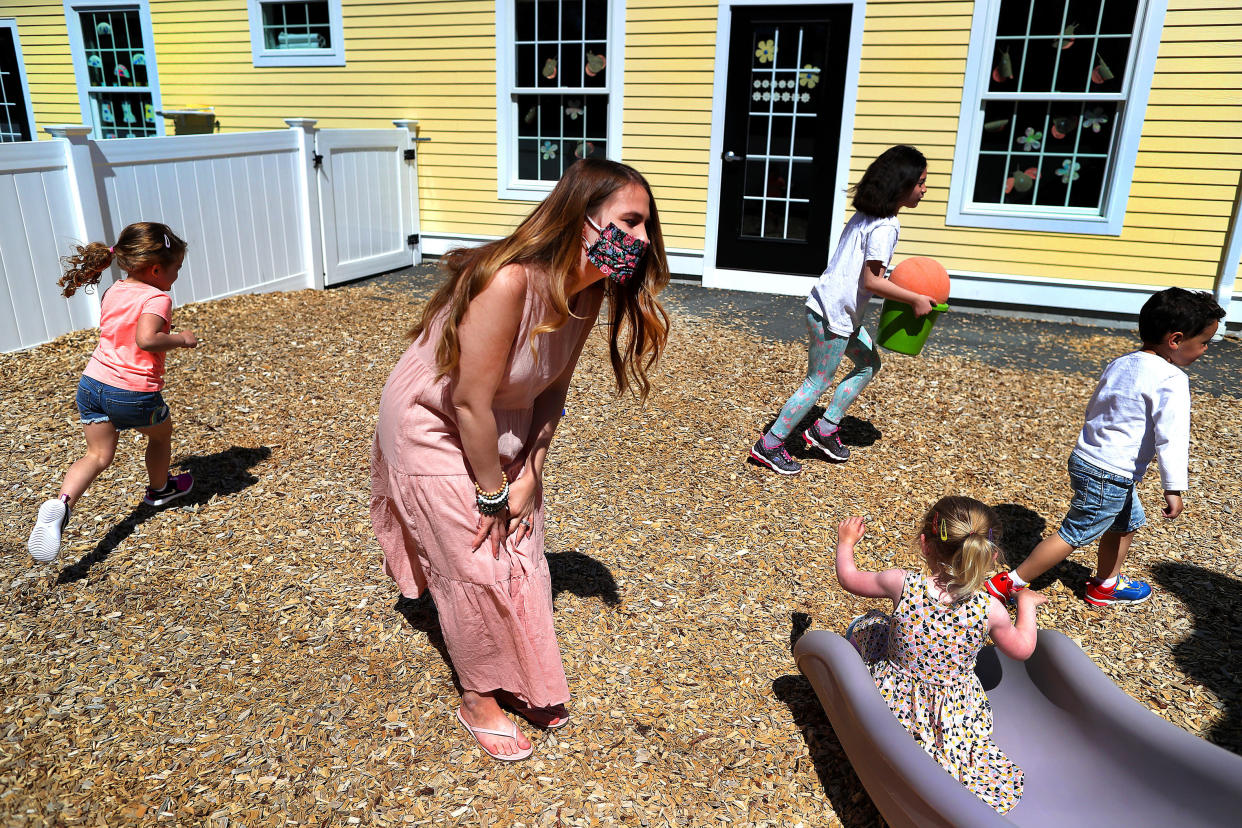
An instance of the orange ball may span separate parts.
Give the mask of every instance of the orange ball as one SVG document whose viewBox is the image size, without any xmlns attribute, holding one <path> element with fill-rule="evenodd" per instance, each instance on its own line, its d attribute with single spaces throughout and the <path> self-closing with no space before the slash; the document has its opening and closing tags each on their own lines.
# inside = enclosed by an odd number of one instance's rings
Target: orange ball
<svg viewBox="0 0 1242 828">
<path fill-rule="evenodd" d="M 890 278 L 893 283 L 901 287 L 932 298 L 938 303 L 947 302 L 950 291 L 950 280 L 946 269 L 936 260 L 925 257 L 913 257 L 903 261 L 894 268 Z"/>
</svg>

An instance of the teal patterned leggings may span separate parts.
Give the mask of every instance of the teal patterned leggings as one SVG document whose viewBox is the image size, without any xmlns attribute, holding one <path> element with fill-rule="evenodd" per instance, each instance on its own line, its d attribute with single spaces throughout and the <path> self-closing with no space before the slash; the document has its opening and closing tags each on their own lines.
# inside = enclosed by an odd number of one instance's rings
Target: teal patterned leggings
<svg viewBox="0 0 1242 828">
<path fill-rule="evenodd" d="M 807 319 L 809 346 L 807 377 L 803 383 L 784 405 L 776 421 L 768 433 L 770 443 L 784 442 L 791 432 L 829 387 L 843 356 L 848 356 L 853 363 L 853 369 L 838 385 L 822 419 L 827 427 L 836 428 L 848 408 L 880 369 L 881 361 L 875 346 L 865 327 L 860 327 L 849 337 L 838 336 L 827 329 L 825 322 L 818 314 L 808 310 Z"/>
</svg>

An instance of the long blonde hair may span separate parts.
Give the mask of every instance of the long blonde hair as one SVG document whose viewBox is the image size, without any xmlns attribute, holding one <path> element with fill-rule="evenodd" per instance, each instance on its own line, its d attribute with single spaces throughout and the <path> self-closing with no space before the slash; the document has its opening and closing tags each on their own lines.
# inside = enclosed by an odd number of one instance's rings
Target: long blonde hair
<svg viewBox="0 0 1242 828">
<path fill-rule="evenodd" d="M 71 297 L 80 287 L 98 284 L 105 270 L 114 262 L 127 273 L 155 264 L 167 267 L 183 259 L 187 248 L 186 242 L 178 237 L 167 225 L 155 222 L 137 222 L 124 227 L 113 247 L 97 242 L 74 246 L 74 254 L 60 258 L 65 271 L 58 281 L 64 297 Z"/>
<path fill-rule="evenodd" d="M 440 261 L 448 277 L 424 308 L 419 320 L 408 333 L 415 340 L 430 333 L 433 322 L 443 314 L 444 320 L 436 347 L 436 363 L 439 377 L 455 371 L 460 359 L 459 325 L 470 302 L 488 285 L 498 270 L 512 263 L 533 264 L 552 276 L 541 288 L 553 314 L 536 326 L 531 336 L 532 348 L 535 336 L 560 329 L 570 318 L 567 290 L 581 262 L 582 226 L 587 215 L 594 216 L 610 196 L 627 185 L 638 184 L 647 192 L 651 208 L 646 228 L 650 246 L 636 274 L 622 286 L 606 280 L 605 289 L 609 300 L 608 323 L 610 358 L 619 394 L 633 385 L 644 400 L 651 387 L 646 373 L 659 358 L 667 339 L 670 318 L 655 297 L 667 284 L 670 276 L 656 204 L 646 179 L 630 166 L 604 159 L 581 159 L 569 167 L 547 197 L 508 237 L 476 247 L 451 249 Z"/>
<path fill-rule="evenodd" d="M 924 517 L 920 529 L 923 536 L 933 577 L 957 601 L 967 597 L 978 590 L 994 566 L 999 550 L 1001 527 L 998 517 L 993 509 L 975 499 L 963 496 L 947 496 L 936 502 Z"/>
</svg>

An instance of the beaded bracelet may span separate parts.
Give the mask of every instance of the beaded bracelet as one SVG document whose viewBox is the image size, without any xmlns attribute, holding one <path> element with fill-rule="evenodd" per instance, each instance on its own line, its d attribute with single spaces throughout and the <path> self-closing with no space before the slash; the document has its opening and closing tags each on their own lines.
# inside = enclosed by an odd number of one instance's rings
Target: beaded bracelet
<svg viewBox="0 0 1242 828">
<path fill-rule="evenodd" d="M 475 496 L 480 513 L 484 515 L 494 515 L 508 508 L 509 486 L 507 480 L 498 492 L 486 494 L 481 492 Z"/>
<path fill-rule="evenodd" d="M 476 492 L 479 497 L 486 498 L 495 498 L 500 497 L 502 493 L 506 493 L 508 482 L 507 475 L 502 468 L 502 487 L 494 492 L 484 492 L 476 480 L 475 484 Z"/>
</svg>

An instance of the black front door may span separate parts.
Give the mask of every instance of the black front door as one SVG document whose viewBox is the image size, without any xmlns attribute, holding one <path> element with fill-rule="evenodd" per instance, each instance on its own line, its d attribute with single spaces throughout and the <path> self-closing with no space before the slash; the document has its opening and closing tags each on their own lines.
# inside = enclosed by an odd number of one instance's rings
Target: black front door
<svg viewBox="0 0 1242 828">
<path fill-rule="evenodd" d="M 716 267 L 723 268 L 818 276 L 827 264 L 831 217 L 838 184 L 835 180 L 848 49 L 851 5 L 733 7 L 727 82 Z"/>
</svg>

